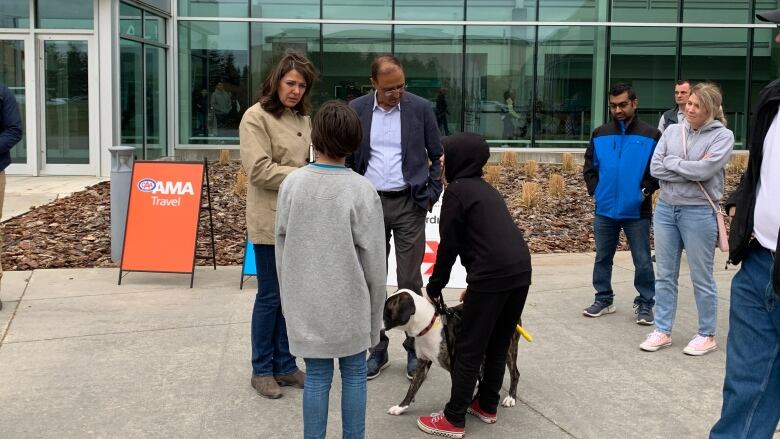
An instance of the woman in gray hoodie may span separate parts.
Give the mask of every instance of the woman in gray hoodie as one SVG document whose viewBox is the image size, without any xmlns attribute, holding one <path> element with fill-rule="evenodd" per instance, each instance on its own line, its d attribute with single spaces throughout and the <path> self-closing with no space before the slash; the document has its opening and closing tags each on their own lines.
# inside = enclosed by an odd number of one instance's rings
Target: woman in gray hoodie
<svg viewBox="0 0 780 439">
<path fill-rule="evenodd" d="M 717 289 L 713 274 L 714 254 L 717 237 L 716 213 L 711 204 L 718 205 L 724 190 L 724 168 L 730 157 L 734 142 L 733 133 L 726 128 L 722 108 L 722 93 L 716 85 L 709 83 L 700 83 L 693 88 L 685 109 L 685 120 L 666 129 L 656 147 L 650 166 L 651 174 L 659 180 L 661 192 L 654 213 L 655 248 L 657 265 L 655 287 L 656 297 L 655 329 L 639 347 L 643 350 L 653 352 L 672 344 L 671 332 L 676 310 L 680 262 L 682 250 L 686 251 L 698 314 L 698 332 L 682 352 L 691 355 L 702 355 L 717 349 L 715 334 L 717 319 Z"/>
</svg>

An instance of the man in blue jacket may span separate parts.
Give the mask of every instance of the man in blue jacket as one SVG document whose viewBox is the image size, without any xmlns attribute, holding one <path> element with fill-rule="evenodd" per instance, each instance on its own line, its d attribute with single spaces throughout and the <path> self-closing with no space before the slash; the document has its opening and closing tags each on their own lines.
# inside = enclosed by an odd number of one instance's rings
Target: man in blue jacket
<svg viewBox="0 0 780 439">
<path fill-rule="evenodd" d="M 635 269 L 634 285 L 639 294 L 634 301 L 636 323 L 650 326 L 654 321 L 653 308 L 655 301 L 654 275 L 650 250 L 650 228 L 652 212 L 652 193 L 659 188 L 658 183 L 649 173 L 649 164 L 657 142 L 661 135 L 657 129 L 639 120 L 636 114 L 637 98 L 632 86 L 620 83 L 612 86 L 608 94 L 610 111 L 613 120 L 594 130 L 585 154 L 584 178 L 589 194 L 595 198 L 595 214 L 593 223 L 596 252 L 593 274 L 593 285 L 596 291 L 594 303 L 584 310 L 583 314 L 588 317 L 596 317 L 615 312 L 614 295 L 611 283 L 613 260 L 619 241 L 620 230 L 624 231 L 629 244 Z"/>
<path fill-rule="evenodd" d="M 4 84 L 0 83 L 0 214 L 1 216 L 6 180 L 5 170 L 11 162 L 10 149 L 18 143 L 22 137 L 22 126 L 21 119 L 17 103 L 14 94 Z M 2 278 L 2 266 L 0 263 L 0 281 Z M 0 236 L 0 246 L 2 242 L 2 236 Z M 0 309 L 2 309 L 2 301 L 0 301 Z"/>
</svg>

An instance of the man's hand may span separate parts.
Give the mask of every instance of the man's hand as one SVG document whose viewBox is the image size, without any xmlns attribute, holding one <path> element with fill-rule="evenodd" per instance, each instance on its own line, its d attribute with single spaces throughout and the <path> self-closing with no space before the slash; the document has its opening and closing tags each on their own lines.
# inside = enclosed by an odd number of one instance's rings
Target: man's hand
<svg viewBox="0 0 780 439">
<path fill-rule="evenodd" d="M 464 289 L 460 294 L 459 298 L 459 302 L 463 302 L 465 297 L 467 293 L 467 289 Z"/>
</svg>

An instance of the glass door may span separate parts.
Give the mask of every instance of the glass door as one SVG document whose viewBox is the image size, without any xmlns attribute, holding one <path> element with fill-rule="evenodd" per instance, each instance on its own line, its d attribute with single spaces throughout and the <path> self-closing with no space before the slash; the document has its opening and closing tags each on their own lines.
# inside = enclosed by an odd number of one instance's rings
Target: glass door
<svg viewBox="0 0 780 439">
<path fill-rule="evenodd" d="M 22 120 L 23 139 L 10 150 L 12 163 L 5 171 L 11 174 L 33 174 L 34 164 L 34 151 L 30 154 L 27 147 L 29 139 L 35 139 L 28 134 L 34 131 L 34 124 L 28 116 L 28 112 L 34 113 L 34 87 L 29 84 L 34 80 L 34 75 L 28 75 L 30 69 L 28 65 L 34 58 L 31 51 L 28 52 L 30 38 L 26 36 L 0 35 L 0 82 L 8 87 L 16 98 Z"/>
<path fill-rule="evenodd" d="M 74 174 L 83 175 L 96 174 L 97 170 L 98 107 L 97 90 L 97 76 L 95 72 L 92 37 L 70 36 L 39 36 L 39 77 L 41 88 L 40 134 L 41 152 L 41 174 Z"/>
</svg>

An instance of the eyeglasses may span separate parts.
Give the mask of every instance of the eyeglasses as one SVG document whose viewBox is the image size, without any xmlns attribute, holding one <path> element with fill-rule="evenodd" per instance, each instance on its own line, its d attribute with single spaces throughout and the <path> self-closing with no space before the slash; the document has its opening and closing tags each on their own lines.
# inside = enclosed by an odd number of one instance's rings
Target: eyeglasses
<svg viewBox="0 0 780 439">
<path fill-rule="evenodd" d="M 391 96 L 396 93 L 400 93 L 399 94 L 403 92 L 407 86 L 407 84 L 402 84 L 400 85 L 395 87 L 387 88 L 383 88 L 379 90 L 386 96 Z"/>
<path fill-rule="evenodd" d="M 615 110 L 619 108 L 619 109 L 624 110 L 630 105 L 630 101 L 624 101 L 616 104 L 612 103 L 609 104 L 609 108 L 612 110 Z"/>
</svg>

